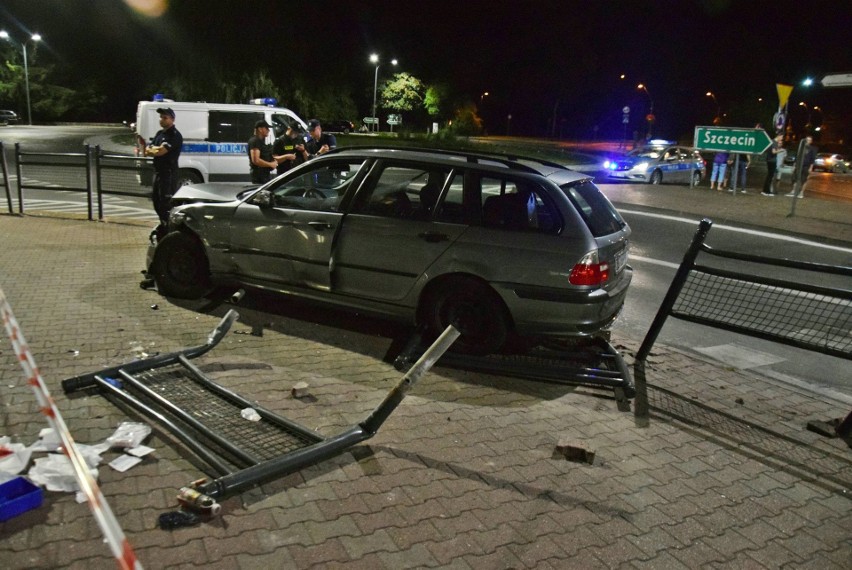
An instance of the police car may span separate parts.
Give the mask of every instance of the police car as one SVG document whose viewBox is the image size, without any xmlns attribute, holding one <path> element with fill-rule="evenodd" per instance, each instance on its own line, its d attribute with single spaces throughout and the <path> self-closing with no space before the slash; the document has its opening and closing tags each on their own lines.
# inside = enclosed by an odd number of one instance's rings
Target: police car
<svg viewBox="0 0 852 570">
<path fill-rule="evenodd" d="M 249 165 L 247 144 L 254 131 L 254 124 L 260 120 L 265 120 L 272 126 L 266 142 L 270 144 L 291 125 L 302 131 L 307 131 L 306 123 L 290 109 L 275 106 L 276 99 L 255 99 L 249 104 L 227 104 L 196 102 L 175 102 L 156 95 L 153 101 L 140 101 L 137 108 L 136 132 L 146 144 L 151 141 L 160 128 L 157 108 L 168 107 L 175 111 L 175 125 L 183 138 L 183 145 L 179 160 L 180 185 L 208 182 L 249 182 Z M 141 180 L 143 185 L 151 185 L 150 178 Z"/>
<path fill-rule="evenodd" d="M 689 147 L 677 146 L 666 141 L 653 141 L 650 145 L 635 149 L 622 158 L 608 160 L 603 164 L 610 178 L 654 184 L 660 184 L 664 182 L 683 183 L 688 184 L 692 181 L 697 185 L 702 179 L 706 170 L 706 163 L 697 150 Z"/>
</svg>

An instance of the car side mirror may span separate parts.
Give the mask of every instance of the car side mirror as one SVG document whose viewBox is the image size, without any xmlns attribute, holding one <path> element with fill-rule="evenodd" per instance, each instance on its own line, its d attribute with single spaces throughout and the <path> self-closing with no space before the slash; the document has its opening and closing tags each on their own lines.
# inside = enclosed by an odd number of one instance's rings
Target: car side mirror
<svg viewBox="0 0 852 570">
<path fill-rule="evenodd" d="M 261 208 L 272 208 L 274 204 L 274 201 L 272 192 L 264 189 L 259 191 L 253 196 L 252 201 L 253 203 Z"/>
</svg>

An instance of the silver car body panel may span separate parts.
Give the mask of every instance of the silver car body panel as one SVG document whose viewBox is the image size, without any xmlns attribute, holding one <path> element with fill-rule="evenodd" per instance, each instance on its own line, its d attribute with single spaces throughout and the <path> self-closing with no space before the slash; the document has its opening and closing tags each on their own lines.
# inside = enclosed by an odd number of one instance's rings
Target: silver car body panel
<svg viewBox="0 0 852 570">
<path fill-rule="evenodd" d="M 249 285 L 413 322 L 423 293 L 435 280 L 461 274 L 488 283 L 504 302 L 519 333 L 568 336 L 594 333 L 614 319 L 623 303 L 633 272 L 626 263 L 630 228 L 622 222 L 622 229 L 598 238 L 591 235 L 586 222 L 559 186 L 590 183 L 589 176 L 559 168 L 541 168 L 537 174 L 511 172 L 512 178 L 534 180 L 547 195 L 548 205 L 558 213 L 561 231 L 552 235 L 535 231 L 511 231 L 481 225 L 369 215 L 352 211 L 352 201 L 363 192 L 379 163 L 368 160 L 340 202 L 340 212 L 261 206 L 254 194 L 287 183 L 276 180 L 254 191 L 242 193 L 240 200 L 222 201 L 239 193 L 212 185 L 182 187 L 176 196 L 183 201 L 200 200 L 172 210 L 173 230 L 194 232 L 202 241 L 209 259 L 211 274 L 218 281 Z M 489 176 L 508 176 L 510 172 L 504 165 L 469 164 L 440 155 L 359 149 L 357 155 L 385 160 L 422 161 L 445 167 L 461 178 L 470 167 Z M 611 277 L 604 286 L 573 286 L 568 281 L 573 267 L 589 252 L 597 251 L 610 268 Z M 324 163 L 319 158 L 281 177 L 287 181 Z M 554 186 L 541 181 L 544 171 Z M 346 151 L 334 155 L 341 160 L 348 156 Z"/>
</svg>

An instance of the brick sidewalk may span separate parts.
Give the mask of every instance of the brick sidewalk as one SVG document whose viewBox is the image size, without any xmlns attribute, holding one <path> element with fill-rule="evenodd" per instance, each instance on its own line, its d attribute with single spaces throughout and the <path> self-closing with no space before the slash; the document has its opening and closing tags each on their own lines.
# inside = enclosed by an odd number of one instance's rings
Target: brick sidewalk
<svg viewBox="0 0 852 570">
<path fill-rule="evenodd" d="M 157 429 L 147 443 L 157 451 L 125 474 L 105 466 L 117 454 L 106 452 L 98 481 L 143 564 L 148 568 L 455 568 L 671 568 L 722 567 L 847 569 L 852 559 L 851 449 L 836 440 L 826 440 L 804 430 L 806 420 L 844 416 L 849 406 L 658 345 L 650 358 L 648 374 L 653 406 L 650 428 L 638 428 L 631 413 L 619 412 L 609 392 L 530 382 L 438 368 L 426 376 L 373 439 L 338 457 L 224 502 L 222 516 L 200 526 L 172 531 L 157 529 L 157 516 L 175 508 L 175 491 L 202 474 L 184 450 Z M 133 358 L 135 344 L 149 353 L 168 352 L 202 342 L 226 308 L 204 315 L 197 304 L 176 304 L 138 287 L 148 228 L 48 218 L 0 216 L 0 281 L 47 382 L 78 443 L 100 443 L 129 415 L 97 395 L 65 397 L 60 380 Z M 199 362 L 212 378 L 288 417 L 328 435 L 365 417 L 400 376 L 382 359 L 390 344 L 391 326 L 366 320 L 359 324 L 319 309 L 310 319 L 286 303 L 263 313 L 240 307 L 242 318 L 218 348 Z M 43 506 L 0 525 L 0 559 L 7 568 L 107 568 L 114 564 L 87 507 L 76 503 L 72 495 L 47 492 Z M 2 433 L 29 445 L 45 425 L 6 340 L 0 347 Z M 593 466 L 552 458 L 555 445 L 562 438 L 577 440 L 597 452 Z M 310 383 L 314 403 L 289 398 L 290 386 L 302 379 Z M 629 357 L 642 339 L 620 338 L 616 329 L 614 341 Z M 256 323 L 265 325 L 262 338 L 246 334 Z"/>
</svg>

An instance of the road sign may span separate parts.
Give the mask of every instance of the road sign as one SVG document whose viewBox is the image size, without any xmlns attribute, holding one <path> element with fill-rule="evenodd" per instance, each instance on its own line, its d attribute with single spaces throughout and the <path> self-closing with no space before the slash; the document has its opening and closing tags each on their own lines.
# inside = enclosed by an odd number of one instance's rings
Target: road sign
<svg viewBox="0 0 852 570">
<path fill-rule="evenodd" d="M 824 87 L 847 87 L 852 86 L 852 73 L 843 73 L 839 74 L 832 74 L 824 77 L 821 82 Z"/>
<path fill-rule="evenodd" d="M 724 128 L 705 126 L 699 126 L 695 128 L 694 147 L 700 150 L 705 150 L 749 154 L 760 154 L 770 147 L 772 141 L 768 134 L 762 129 Z"/>
<path fill-rule="evenodd" d="M 397 125 L 401 124 L 402 120 L 400 115 L 396 114 L 392 114 L 390 115 L 389 115 L 386 122 L 390 125 Z"/>
<path fill-rule="evenodd" d="M 378 122 L 378 118 L 374 117 L 364 117 L 362 121 L 366 124 L 377 124 Z"/>
</svg>

